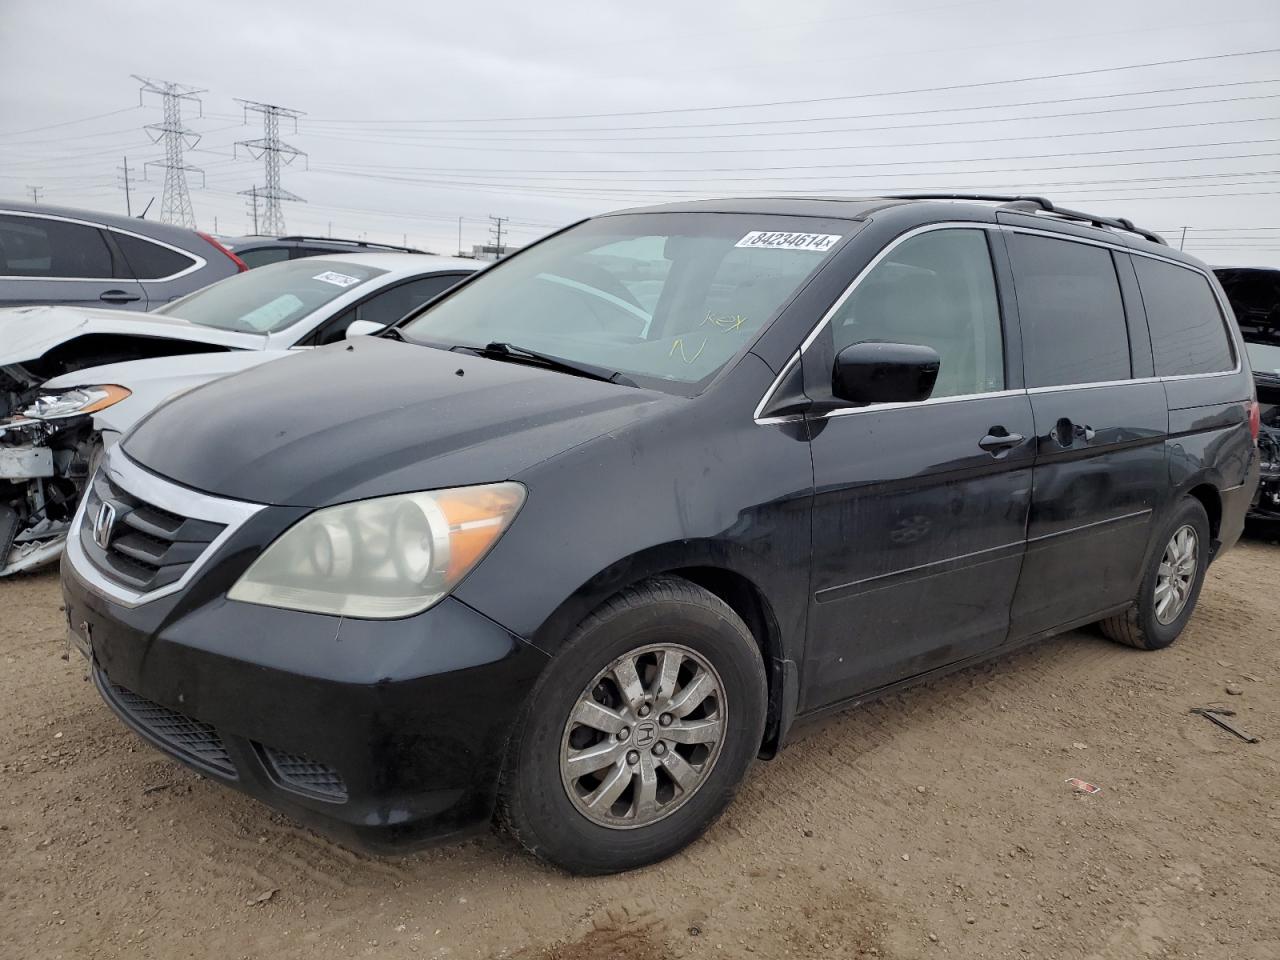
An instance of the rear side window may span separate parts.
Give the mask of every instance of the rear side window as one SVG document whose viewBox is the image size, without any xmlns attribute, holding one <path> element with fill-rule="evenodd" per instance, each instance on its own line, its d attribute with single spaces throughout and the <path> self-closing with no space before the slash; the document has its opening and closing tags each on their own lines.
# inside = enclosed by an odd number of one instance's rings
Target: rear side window
<svg viewBox="0 0 1280 960">
<path fill-rule="evenodd" d="M 289 249 L 284 247 L 270 247 L 244 251 L 236 253 L 250 269 L 289 259 Z"/>
<path fill-rule="evenodd" d="M 38 217 L 0 215 L 0 274 L 16 277 L 86 279 L 108 279 L 113 277 L 112 253 L 97 227 Z"/>
<path fill-rule="evenodd" d="M 131 235 L 113 231 L 113 238 L 121 250 L 135 278 L 141 280 L 150 280 L 170 277 L 191 267 L 195 262 L 193 258 L 171 249 Z"/>
<path fill-rule="evenodd" d="M 1156 376 L 1175 376 L 1219 372 L 1233 369 L 1235 362 L 1218 302 L 1207 279 L 1196 271 L 1146 257 L 1134 256 L 1133 262 L 1138 278 L 1151 336 Z"/>
<path fill-rule="evenodd" d="M 1125 380 L 1132 376 L 1126 320 L 1119 283 L 1111 253 L 1103 247 L 1014 232 L 1008 237 L 1024 347 L 1024 371 L 1028 388 Z"/>
</svg>

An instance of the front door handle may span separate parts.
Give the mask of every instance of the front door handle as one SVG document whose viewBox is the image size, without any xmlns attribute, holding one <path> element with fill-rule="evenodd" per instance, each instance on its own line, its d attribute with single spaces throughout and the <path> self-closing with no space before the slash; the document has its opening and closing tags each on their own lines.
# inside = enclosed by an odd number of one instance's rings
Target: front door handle
<svg viewBox="0 0 1280 960">
<path fill-rule="evenodd" d="M 105 302 L 116 303 L 121 303 L 132 302 L 140 300 L 141 296 L 136 294 L 132 294 L 126 291 L 118 289 L 104 291 L 100 296 L 99 299 Z"/>
<path fill-rule="evenodd" d="M 1024 436 L 1015 433 L 1011 434 L 1005 428 L 997 426 L 991 428 L 986 436 L 979 441 L 979 447 L 998 458 L 1006 454 L 1008 450 L 1024 441 Z"/>
</svg>

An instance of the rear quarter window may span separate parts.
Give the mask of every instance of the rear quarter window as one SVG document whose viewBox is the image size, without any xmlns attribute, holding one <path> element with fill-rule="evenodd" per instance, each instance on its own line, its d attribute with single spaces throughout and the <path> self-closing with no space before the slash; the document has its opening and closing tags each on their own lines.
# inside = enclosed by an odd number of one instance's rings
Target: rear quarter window
<svg viewBox="0 0 1280 960">
<path fill-rule="evenodd" d="M 129 234 L 112 231 L 112 236 L 125 258 L 136 279 L 143 280 L 161 279 L 172 276 L 190 268 L 196 262 L 193 258 L 177 251 Z"/>
<path fill-rule="evenodd" d="M 1143 256 L 1134 256 L 1133 262 L 1138 278 L 1149 327 L 1157 376 L 1177 376 L 1221 372 L 1234 369 L 1235 361 L 1222 312 L 1207 278 L 1193 270 Z"/>
<path fill-rule="evenodd" d="M 1107 382 L 1128 379 L 1132 376 L 1128 332 L 1119 282 L 1110 251 L 1104 247 L 1041 236 L 1015 233 L 1009 237 L 1009 250 L 1015 276 L 1015 285 L 1024 349 L 1024 367 L 1027 387 L 1038 387 Z"/>
</svg>

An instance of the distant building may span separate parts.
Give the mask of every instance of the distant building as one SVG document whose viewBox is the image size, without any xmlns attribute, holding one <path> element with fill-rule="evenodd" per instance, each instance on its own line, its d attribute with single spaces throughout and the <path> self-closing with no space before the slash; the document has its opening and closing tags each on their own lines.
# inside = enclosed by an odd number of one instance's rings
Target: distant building
<svg viewBox="0 0 1280 960">
<path fill-rule="evenodd" d="M 491 244 L 475 244 L 472 248 L 471 258 L 486 261 L 495 261 L 516 252 L 520 247 L 511 247 L 505 244 L 501 248 Z"/>
</svg>

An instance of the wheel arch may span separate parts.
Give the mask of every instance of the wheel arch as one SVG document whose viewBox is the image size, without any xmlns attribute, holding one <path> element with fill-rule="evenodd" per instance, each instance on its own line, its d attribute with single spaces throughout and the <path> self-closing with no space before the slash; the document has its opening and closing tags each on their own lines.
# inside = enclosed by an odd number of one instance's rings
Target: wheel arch
<svg viewBox="0 0 1280 960">
<path fill-rule="evenodd" d="M 653 547 L 614 563 L 579 588 L 553 612 L 531 638 L 534 644 L 551 655 L 579 622 L 619 591 L 653 577 L 668 576 L 684 578 L 721 599 L 743 620 L 756 643 L 767 676 L 768 712 L 760 756 L 773 757 L 793 717 L 798 696 L 797 648 L 800 641 L 783 627 L 778 608 L 783 598 L 773 597 L 760 585 L 764 578 L 756 571 L 749 571 L 730 561 L 722 544 L 687 541 Z"/>
</svg>

